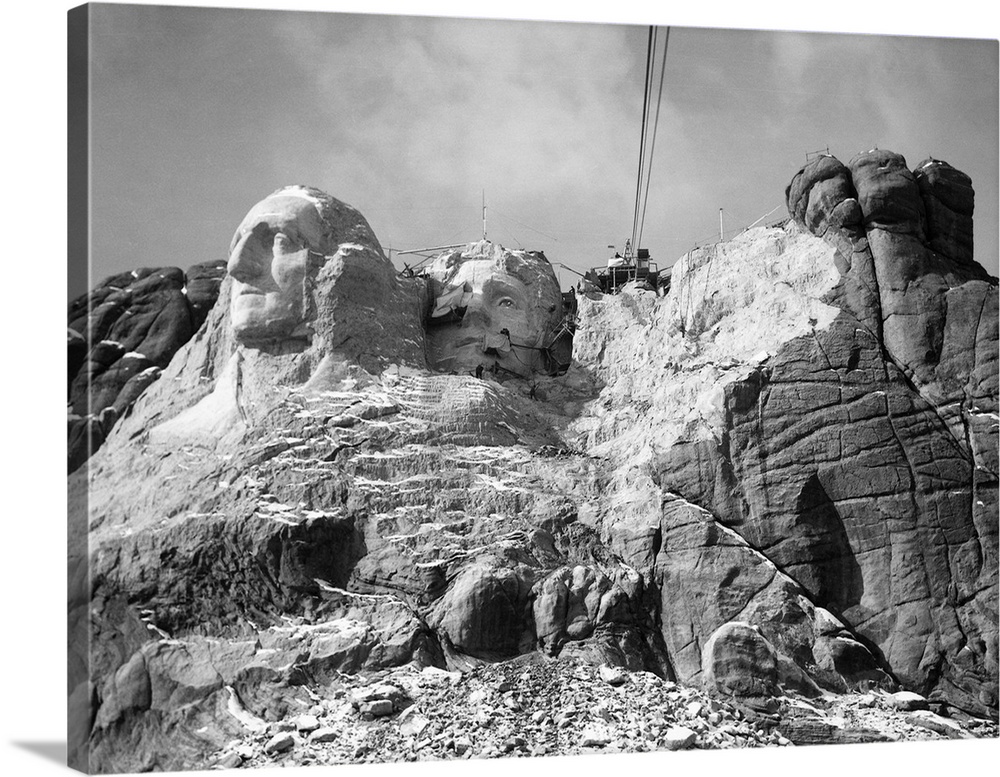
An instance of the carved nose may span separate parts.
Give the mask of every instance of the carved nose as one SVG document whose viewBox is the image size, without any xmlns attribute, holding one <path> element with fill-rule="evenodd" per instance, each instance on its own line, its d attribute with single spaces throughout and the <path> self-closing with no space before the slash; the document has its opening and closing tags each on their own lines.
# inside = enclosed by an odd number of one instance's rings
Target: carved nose
<svg viewBox="0 0 1000 777">
<path fill-rule="evenodd" d="M 227 265 L 227 272 L 239 281 L 246 282 L 258 277 L 262 274 L 265 266 L 263 251 L 263 246 L 258 238 L 252 230 L 238 242 L 230 255 Z"/>
<path fill-rule="evenodd" d="M 487 309 L 478 301 L 474 299 L 468 306 L 462 322 L 462 328 L 481 328 L 489 330 L 492 324 L 492 319 Z"/>
</svg>

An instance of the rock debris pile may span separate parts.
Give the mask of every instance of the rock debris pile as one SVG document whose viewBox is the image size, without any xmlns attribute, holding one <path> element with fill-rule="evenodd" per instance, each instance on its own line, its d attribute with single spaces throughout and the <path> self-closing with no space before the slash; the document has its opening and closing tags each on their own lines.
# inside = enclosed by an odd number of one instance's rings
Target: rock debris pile
<svg viewBox="0 0 1000 777">
<path fill-rule="evenodd" d="M 465 673 L 409 666 L 365 675 L 343 674 L 317 694 L 297 713 L 266 725 L 262 720 L 255 733 L 228 743 L 210 761 L 223 768 L 452 759 L 736 748 L 839 742 L 914 741 L 927 739 L 996 736 L 996 723 L 968 720 L 964 725 L 927 710 L 927 700 L 914 694 L 873 692 L 847 697 L 830 696 L 817 701 L 789 695 L 776 699 L 775 715 L 679 685 L 647 672 L 628 672 L 615 667 L 549 659 L 536 655 L 481 667 Z"/>
</svg>

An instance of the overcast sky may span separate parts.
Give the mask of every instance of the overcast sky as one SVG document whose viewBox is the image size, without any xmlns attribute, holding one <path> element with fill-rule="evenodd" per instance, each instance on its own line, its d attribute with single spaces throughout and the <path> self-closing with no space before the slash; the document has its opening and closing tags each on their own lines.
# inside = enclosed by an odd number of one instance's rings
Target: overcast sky
<svg viewBox="0 0 1000 777">
<path fill-rule="evenodd" d="M 475 240 L 482 235 L 482 200 L 485 193 L 488 237 L 511 248 L 543 249 L 550 260 L 579 269 L 605 263 L 611 243 L 620 247 L 632 229 L 648 27 L 638 24 L 514 21 L 209 8 L 96 5 L 92 26 L 93 284 L 110 273 L 142 266 L 188 265 L 224 257 L 233 231 L 249 207 L 279 186 L 296 182 L 318 187 L 361 210 L 388 251 Z M 810 152 L 827 148 L 843 161 L 873 146 L 903 153 L 911 169 L 930 155 L 969 173 L 976 191 L 976 256 L 993 274 L 997 274 L 998 50 L 995 41 L 866 35 L 732 30 L 673 26 L 670 37 L 642 242 L 662 268 L 689 249 L 718 237 L 720 207 L 727 235 L 774 211 L 767 221 L 784 216 L 784 189 Z M 564 288 L 577 279 L 562 269 Z"/>
</svg>

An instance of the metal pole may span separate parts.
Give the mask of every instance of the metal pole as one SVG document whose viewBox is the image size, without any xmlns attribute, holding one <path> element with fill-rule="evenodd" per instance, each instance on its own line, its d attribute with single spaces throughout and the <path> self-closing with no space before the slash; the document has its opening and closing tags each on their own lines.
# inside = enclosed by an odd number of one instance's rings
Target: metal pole
<svg viewBox="0 0 1000 777">
<path fill-rule="evenodd" d="M 723 223 L 723 210 L 721 207 L 719 210 L 719 218 L 720 238 L 720 242 L 722 242 L 724 238 Z"/>
<path fill-rule="evenodd" d="M 485 196 L 485 192 L 483 189 L 482 196 L 482 206 L 483 228 L 483 240 L 485 241 L 487 238 L 486 213 Z"/>
</svg>

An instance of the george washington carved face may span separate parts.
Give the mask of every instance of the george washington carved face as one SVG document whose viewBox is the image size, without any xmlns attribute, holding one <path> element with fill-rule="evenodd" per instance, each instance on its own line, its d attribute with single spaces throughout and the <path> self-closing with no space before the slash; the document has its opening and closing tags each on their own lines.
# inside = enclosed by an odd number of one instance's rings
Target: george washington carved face
<svg viewBox="0 0 1000 777">
<path fill-rule="evenodd" d="M 547 348 L 555 338 L 562 318 L 562 296 L 554 273 L 547 260 L 535 253 L 521 251 L 511 252 L 486 241 L 438 257 L 426 272 L 431 279 L 434 305 L 427 322 L 427 336 L 430 365 L 437 370 L 451 372 L 473 372 L 481 365 L 488 370 L 496 369 L 523 376 L 549 371 Z"/>
<path fill-rule="evenodd" d="M 309 196 L 286 193 L 282 190 L 266 198 L 251 209 L 238 228 L 232 241 L 227 270 L 234 279 L 231 302 L 231 321 L 238 340 L 245 342 L 288 339 L 307 335 L 304 325 L 307 318 L 308 296 L 306 286 L 311 254 L 321 256 L 325 253 L 324 223 L 316 204 Z"/>
</svg>

